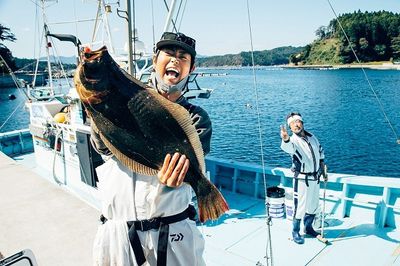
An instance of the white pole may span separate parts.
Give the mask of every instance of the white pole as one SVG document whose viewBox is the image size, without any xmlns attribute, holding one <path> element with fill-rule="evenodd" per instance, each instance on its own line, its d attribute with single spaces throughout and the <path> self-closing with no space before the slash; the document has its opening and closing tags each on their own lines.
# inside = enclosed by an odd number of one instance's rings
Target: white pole
<svg viewBox="0 0 400 266">
<path fill-rule="evenodd" d="M 321 232 L 321 237 L 324 238 L 324 232 L 325 216 L 325 212 L 326 192 L 327 180 L 326 182 L 327 172 L 327 167 L 328 166 L 324 165 L 324 174 L 323 172 L 324 178 L 324 184 L 323 201 L 322 219 Z"/>
<path fill-rule="evenodd" d="M 168 31 L 172 32 L 171 26 L 172 22 L 172 18 L 175 11 L 177 5 L 177 1 L 176 0 L 172 0 L 170 8 L 165 24 L 163 32 L 168 32 Z"/>
<path fill-rule="evenodd" d="M 127 7 L 127 13 L 128 21 L 127 25 L 128 35 L 128 59 L 129 72 L 133 77 L 133 56 L 132 37 L 132 29 L 131 22 L 132 24 L 131 17 L 131 5 L 130 1 L 132 0 L 128 0 L 126 1 Z"/>
</svg>

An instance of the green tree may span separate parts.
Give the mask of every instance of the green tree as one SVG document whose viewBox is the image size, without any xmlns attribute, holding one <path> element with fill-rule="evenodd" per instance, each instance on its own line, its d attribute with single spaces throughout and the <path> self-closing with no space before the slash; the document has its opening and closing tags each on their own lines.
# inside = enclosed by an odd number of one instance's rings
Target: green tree
<svg viewBox="0 0 400 266">
<path fill-rule="evenodd" d="M 382 44 L 377 44 L 379 45 L 375 45 L 374 50 L 376 52 L 378 60 L 384 60 L 386 59 L 385 54 L 386 56 L 386 45 Z"/>
<path fill-rule="evenodd" d="M 315 32 L 316 35 L 319 40 L 321 40 L 325 39 L 328 35 L 327 27 L 325 26 L 320 26 Z"/>
<path fill-rule="evenodd" d="M 393 59 L 397 59 L 396 60 L 400 59 L 400 35 L 396 37 L 393 37 L 391 40 L 391 44 L 390 49 L 391 47 L 391 53 L 393 57 Z"/>
<path fill-rule="evenodd" d="M 15 36 L 10 30 L 10 29 L 0 24 L 0 54 L 12 70 L 15 70 L 16 66 L 15 65 L 15 61 L 10 50 L 2 43 L 5 41 L 9 41 L 13 42 L 16 40 Z M 9 72 L 3 62 L 0 62 L 0 73 L 1 73 Z"/>
<path fill-rule="evenodd" d="M 1 42 L 6 41 L 10 41 L 14 42 L 16 40 L 15 36 L 10 30 L 10 29 L 0 24 L 0 40 Z"/>
</svg>

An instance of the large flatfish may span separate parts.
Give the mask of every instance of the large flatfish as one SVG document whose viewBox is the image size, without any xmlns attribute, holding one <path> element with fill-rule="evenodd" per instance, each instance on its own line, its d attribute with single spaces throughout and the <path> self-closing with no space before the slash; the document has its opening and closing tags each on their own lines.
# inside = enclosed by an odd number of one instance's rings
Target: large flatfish
<svg viewBox="0 0 400 266">
<path fill-rule="evenodd" d="M 166 155 L 178 152 L 186 155 L 190 162 L 189 169 L 183 181 L 190 184 L 196 193 L 199 210 L 199 217 L 202 222 L 210 219 L 214 220 L 228 210 L 228 205 L 219 191 L 205 176 L 205 162 L 201 142 L 187 110 L 183 107 L 166 99 L 158 93 L 141 82 L 135 79 L 119 67 L 109 54 L 106 47 L 97 50 L 83 53 L 81 62 L 78 67 L 74 77 L 75 85 L 80 98 L 91 118 L 95 129 L 104 143 L 119 161 L 136 173 L 155 176 L 161 168 Z"/>
</svg>

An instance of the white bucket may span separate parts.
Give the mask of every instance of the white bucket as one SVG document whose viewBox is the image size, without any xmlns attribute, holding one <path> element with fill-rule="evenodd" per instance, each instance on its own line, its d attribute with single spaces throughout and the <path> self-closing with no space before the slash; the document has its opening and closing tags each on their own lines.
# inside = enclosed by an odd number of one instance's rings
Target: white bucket
<svg viewBox="0 0 400 266">
<path fill-rule="evenodd" d="M 267 202 L 268 210 L 269 210 L 269 214 L 271 218 L 283 218 L 285 213 L 284 210 L 285 206 L 284 204 L 284 200 L 282 197 L 281 203 L 274 202 L 276 203 L 271 202 Z"/>
<path fill-rule="evenodd" d="M 283 188 L 273 187 L 271 187 L 267 189 L 267 205 L 270 217 L 273 218 L 283 218 L 285 213 L 285 202 L 284 193 L 285 193 Z"/>
</svg>

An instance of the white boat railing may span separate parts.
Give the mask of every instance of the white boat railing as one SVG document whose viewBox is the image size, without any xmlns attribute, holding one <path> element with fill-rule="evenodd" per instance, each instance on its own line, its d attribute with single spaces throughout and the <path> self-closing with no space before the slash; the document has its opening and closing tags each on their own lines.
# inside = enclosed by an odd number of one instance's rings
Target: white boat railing
<svg viewBox="0 0 400 266">
<path fill-rule="evenodd" d="M 356 207 L 363 207 L 373 210 L 375 216 L 374 223 L 380 227 L 396 227 L 400 222 L 400 178 L 369 176 L 362 176 L 345 174 L 329 173 L 329 177 L 327 188 L 336 192 L 335 196 L 331 196 L 330 200 L 336 200 L 341 209 L 340 213 L 342 217 L 349 217 L 351 208 Z M 208 156 L 206 159 L 206 167 L 210 174 L 211 180 L 218 188 L 230 190 L 234 193 L 246 194 L 258 198 L 264 198 L 263 171 L 261 166 L 255 164 L 245 163 L 216 158 Z M 264 170 L 267 177 L 268 186 L 279 186 L 288 188 L 292 187 L 293 172 L 289 168 L 271 167 L 267 166 Z"/>
<path fill-rule="evenodd" d="M 396 227 L 400 222 L 400 178 L 372 176 L 363 176 L 346 174 L 330 173 L 327 188 L 332 192 L 326 200 L 335 201 L 337 206 L 340 210 L 337 212 L 343 217 L 353 216 L 352 209 L 358 207 L 370 210 L 374 213 L 374 221 L 377 226 L 382 227 Z M 211 180 L 218 188 L 236 193 L 247 195 L 257 198 L 264 198 L 263 171 L 260 165 L 216 158 L 207 155 L 206 160 L 206 167 Z M 33 147 L 32 138 L 28 128 L 4 133 L 0 133 L 0 150 L 6 154 L 12 156 L 33 151 Z M 292 185 L 293 172 L 287 168 L 273 167 L 265 166 L 265 173 L 268 186 L 279 186 L 291 189 Z"/>
</svg>

